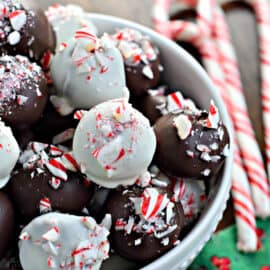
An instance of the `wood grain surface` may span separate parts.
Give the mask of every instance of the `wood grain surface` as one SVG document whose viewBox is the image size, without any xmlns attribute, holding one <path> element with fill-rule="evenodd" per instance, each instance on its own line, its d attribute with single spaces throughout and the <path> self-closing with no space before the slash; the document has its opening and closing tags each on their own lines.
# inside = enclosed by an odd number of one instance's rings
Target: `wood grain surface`
<svg viewBox="0 0 270 270">
<path fill-rule="evenodd" d="M 229 5 L 224 7 L 231 32 L 240 66 L 241 75 L 244 87 L 250 115 L 262 153 L 264 150 L 263 130 L 261 110 L 260 91 L 260 79 L 259 56 L 258 39 L 257 35 L 256 22 L 253 12 L 247 5 L 237 3 L 239 4 Z M 138 22 L 151 27 L 151 14 L 152 0 L 108 0 L 104 1 L 96 0 L 59 0 L 58 3 L 65 4 L 71 3 L 78 4 L 88 11 L 102 13 L 117 16 Z M 223 219 L 219 227 L 219 229 L 226 227 L 233 222 L 232 207 L 231 201 L 229 203 Z M 34 2 L 45 9 L 48 6 L 56 2 L 53 0 L 38 0 Z"/>
</svg>

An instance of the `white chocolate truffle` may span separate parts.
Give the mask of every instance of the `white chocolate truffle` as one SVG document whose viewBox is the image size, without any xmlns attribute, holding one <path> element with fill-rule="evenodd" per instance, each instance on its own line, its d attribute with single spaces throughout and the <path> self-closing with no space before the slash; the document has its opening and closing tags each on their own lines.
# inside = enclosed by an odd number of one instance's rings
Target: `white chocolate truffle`
<svg viewBox="0 0 270 270">
<path fill-rule="evenodd" d="M 74 35 L 77 30 L 84 27 L 88 27 L 93 34 L 97 35 L 98 32 L 96 27 L 93 23 L 90 17 L 90 14 L 85 12 L 82 8 L 76 5 L 68 5 L 64 6 L 62 5 L 56 4 L 49 7 L 47 11 L 45 12 L 48 19 L 50 23 L 51 23 L 56 34 L 57 44 L 57 49 L 64 42 L 69 41 Z"/>
<path fill-rule="evenodd" d="M 10 178 L 10 174 L 15 166 L 17 161 L 19 157 L 19 152 L 20 152 L 18 144 L 12 133 L 12 130 L 8 127 L 1 121 L 0 122 L 0 161 L 1 159 L 0 166 L 0 188 L 3 188 L 8 182 Z"/>
<path fill-rule="evenodd" d="M 114 188 L 120 185 L 129 185 L 134 184 L 136 180 L 142 173 L 146 171 L 152 160 L 156 146 L 156 138 L 148 120 L 141 113 L 136 110 L 124 99 L 116 99 L 98 105 L 85 114 L 81 120 L 75 132 L 73 144 L 73 153 L 76 160 L 81 167 L 82 172 L 86 174 L 92 181 L 104 187 L 110 188 Z"/>
<path fill-rule="evenodd" d="M 19 244 L 19 254 L 21 265 L 24 270 L 28 270 L 67 269 L 73 270 L 80 269 L 91 269 L 96 270 L 100 269 L 102 262 L 108 258 L 110 245 L 108 240 L 109 230 L 105 224 L 98 225 L 94 219 L 90 217 L 82 217 L 65 214 L 55 213 L 50 213 L 41 216 L 31 221 L 21 232 Z"/>
<path fill-rule="evenodd" d="M 75 109 L 89 109 L 98 104 L 111 99 L 127 97 L 128 98 L 126 86 L 124 66 L 121 54 L 118 50 L 112 43 L 106 35 L 99 39 L 90 33 L 88 29 L 81 29 L 76 32 L 75 37 L 58 52 L 53 59 L 51 65 L 51 73 L 53 81 L 56 87 L 58 97 L 66 99 L 65 106 Z"/>
</svg>

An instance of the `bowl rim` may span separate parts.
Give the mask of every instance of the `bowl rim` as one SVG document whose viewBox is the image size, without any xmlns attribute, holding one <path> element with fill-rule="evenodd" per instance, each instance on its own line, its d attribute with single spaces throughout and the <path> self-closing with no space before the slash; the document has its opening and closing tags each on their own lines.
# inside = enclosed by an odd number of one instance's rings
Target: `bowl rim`
<svg viewBox="0 0 270 270">
<path fill-rule="evenodd" d="M 180 244 L 152 262 L 140 269 L 147 270 L 160 269 L 161 266 L 165 266 L 166 261 L 169 261 L 176 256 L 180 251 L 188 248 L 190 244 L 200 237 L 204 235 L 204 230 L 208 224 L 208 219 L 212 219 L 215 212 L 217 212 L 221 205 L 225 204 L 228 198 L 231 185 L 230 177 L 231 177 L 233 161 L 233 131 L 232 124 L 225 105 L 223 102 L 221 97 L 210 78 L 208 76 L 206 72 L 194 58 L 187 52 L 173 41 L 167 38 L 147 27 L 135 22 L 109 15 L 94 13 L 89 13 L 90 18 L 110 23 L 115 23 L 122 24 L 128 27 L 134 28 L 154 38 L 159 40 L 167 45 L 169 50 L 174 50 L 187 62 L 191 65 L 194 71 L 207 86 L 215 102 L 218 106 L 219 111 L 223 121 L 228 129 L 230 140 L 230 150 L 229 154 L 226 158 L 223 170 L 221 177 L 220 186 L 210 206 L 204 214 L 204 217 L 193 227 L 191 232 L 182 240 Z"/>
</svg>

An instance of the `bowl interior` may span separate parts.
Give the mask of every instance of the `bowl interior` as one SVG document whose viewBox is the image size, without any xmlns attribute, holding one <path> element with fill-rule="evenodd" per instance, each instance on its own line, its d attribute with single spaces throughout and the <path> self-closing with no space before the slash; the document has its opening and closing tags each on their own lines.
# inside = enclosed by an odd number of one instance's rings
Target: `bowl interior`
<svg viewBox="0 0 270 270">
<path fill-rule="evenodd" d="M 195 60 L 175 43 L 161 36 L 150 29 L 129 21 L 105 15 L 91 14 L 92 20 L 97 27 L 100 33 L 106 32 L 111 33 L 117 28 L 129 27 L 140 31 L 148 35 L 160 49 L 161 55 L 162 63 L 165 68 L 162 77 L 162 83 L 169 85 L 171 89 L 180 90 L 187 96 L 195 100 L 200 107 L 204 109 L 208 109 L 210 100 L 213 99 L 219 109 L 221 117 L 228 128 L 231 136 L 232 134 L 231 123 L 230 123 L 227 112 L 219 95 L 204 71 Z M 145 270 L 158 269 L 179 269 L 187 267 L 190 262 L 202 247 L 215 229 L 223 211 L 228 197 L 230 186 L 230 178 L 232 166 L 232 148 L 231 153 L 226 160 L 224 167 L 214 187 L 212 187 L 211 194 L 208 205 L 199 221 L 188 235 L 182 240 L 181 244 L 156 260 L 144 267 Z M 104 263 L 103 269 L 131 269 L 140 267 L 139 265 L 135 265 L 115 257 Z"/>
</svg>

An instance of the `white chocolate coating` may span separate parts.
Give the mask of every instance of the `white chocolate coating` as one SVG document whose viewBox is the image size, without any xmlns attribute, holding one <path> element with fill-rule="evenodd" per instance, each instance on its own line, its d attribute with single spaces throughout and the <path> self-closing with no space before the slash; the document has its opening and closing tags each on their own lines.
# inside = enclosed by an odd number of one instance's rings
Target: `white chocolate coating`
<svg viewBox="0 0 270 270">
<path fill-rule="evenodd" d="M 46 12 L 47 17 L 50 23 L 51 23 L 56 34 L 57 44 L 57 48 L 64 42 L 68 42 L 74 35 L 77 30 L 83 27 L 87 27 L 90 28 L 93 34 L 97 35 L 98 32 L 96 27 L 90 18 L 90 15 L 87 13 L 80 7 L 76 5 L 65 5 L 67 6 L 59 5 L 50 6 Z"/>
<path fill-rule="evenodd" d="M 98 104 L 111 99 L 128 97 L 125 78 L 124 64 L 120 53 L 116 47 L 104 36 L 104 37 L 95 41 L 84 39 L 71 39 L 67 45 L 67 47 L 58 52 L 53 59 L 51 65 L 51 72 L 52 78 L 57 90 L 57 95 L 66 98 L 69 105 L 75 109 L 89 109 Z M 92 48 L 96 45 L 96 49 Z"/>
<path fill-rule="evenodd" d="M 0 188 L 3 188 L 8 182 L 10 178 L 10 174 L 15 166 L 17 161 L 19 157 L 19 152 L 20 152 L 18 144 L 12 133 L 12 132 L 11 128 L 7 127 L 1 120 L 0 122 L 0 161 L 1 159 L 0 166 Z"/>
<path fill-rule="evenodd" d="M 82 217 L 65 214 L 55 213 L 49 213 L 34 219 L 24 228 L 20 236 L 19 247 L 19 255 L 21 264 L 24 270 L 35 270 L 62 269 L 66 270 L 87 269 L 91 269 L 96 270 L 100 269 L 103 260 L 107 259 L 110 246 L 107 238 L 109 234 L 108 230 L 105 226 L 97 224 L 93 218 L 89 217 Z"/>
<path fill-rule="evenodd" d="M 73 144 L 73 153 L 76 160 L 81 167 L 82 172 L 86 174 L 92 181 L 104 187 L 110 188 L 114 188 L 120 185 L 127 185 L 134 184 L 136 180 L 142 173 L 146 171 L 152 160 L 156 146 L 156 138 L 148 120 L 141 113 L 136 110 L 124 99 L 108 101 L 98 105 L 85 114 L 79 124 L 75 132 Z"/>
</svg>

